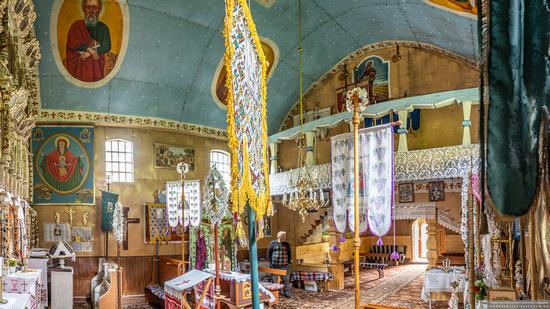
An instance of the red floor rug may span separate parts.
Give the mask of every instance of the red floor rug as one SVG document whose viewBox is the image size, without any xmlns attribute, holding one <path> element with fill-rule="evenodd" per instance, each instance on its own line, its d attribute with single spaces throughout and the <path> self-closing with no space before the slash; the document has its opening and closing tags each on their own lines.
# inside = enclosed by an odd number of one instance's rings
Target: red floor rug
<svg viewBox="0 0 550 309">
<path fill-rule="evenodd" d="M 420 293 L 422 286 L 423 274 L 427 265 L 420 265 L 410 264 L 397 267 L 388 268 L 385 272 L 384 278 L 378 279 L 378 273 L 374 270 L 362 270 L 360 274 L 361 298 L 363 304 L 372 303 L 383 303 L 388 305 L 393 304 L 388 300 L 394 295 L 400 295 L 403 290 L 412 288 L 416 289 L 416 285 L 412 285 L 413 281 L 420 279 L 420 287 L 417 292 L 411 290 L 410 295 L 416 298 L 410 300 L 418 300 L 422 302 L 420 298 Z M 330 309 L 345 309 L 354 307 L 354 279 L 352 275 L 345 278 L 345 289 L 341 291 L 310 292 L 299 289 L 293 289 L 293 294 L 291 299 L 282 297 L 279 305 L 274 307 L 278 309 L 313 309 L 317 308 Z M 424 308 L 425 303 L 411 302 L 411 305 L 403 305 L 403 307 L 410 308 Z M 420 303 L 420 307 L 416 306 Z"/>
</svg>

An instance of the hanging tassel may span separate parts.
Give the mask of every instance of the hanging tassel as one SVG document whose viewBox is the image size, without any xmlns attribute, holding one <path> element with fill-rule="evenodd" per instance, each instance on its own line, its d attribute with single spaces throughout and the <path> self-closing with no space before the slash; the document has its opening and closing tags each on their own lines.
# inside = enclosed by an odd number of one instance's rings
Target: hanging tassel
<svg viewBox="0 0 550 309">
<path fill-rule="evenodd" d="M 343 235 L 341 235 L 340 240 L 341 243 L 345 242 L 346 240 L 345 236 Z"/>
<path fill-rule="evenodd" d="M 394 250 L 390 256 L 390 259 L 395 260 L 399 260 L 400 256 L 400 255 L 395 249 L 395 248 L 394 246 Z"/>
<path fill-rule="evenodd" d="M 383 242 L 380 236 L 377 242 L 377 245 L 380 246 L 384 245 L 383 244 Z"/>
<path fill-rule="evenodd" d="M 332 245 L 331 248 L 332 251 L 338 251 L 339 249 L 337 245 Z"/>
</svg>

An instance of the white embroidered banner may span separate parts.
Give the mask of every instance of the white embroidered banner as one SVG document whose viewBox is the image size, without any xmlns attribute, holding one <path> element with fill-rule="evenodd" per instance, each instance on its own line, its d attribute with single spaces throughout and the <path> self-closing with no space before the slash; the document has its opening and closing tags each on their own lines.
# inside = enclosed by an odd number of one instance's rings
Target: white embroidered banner
<svg viewBox="0 0 550 309">
<path fill-rule="evenodd" d="M 185 189 L 184 193 L 185 197 L 185 217 L 182 221 L 181 200 L 181 181 L 171 181 L 166 183 L 166 201 L 167 215 L 169 226 L 173 228 L 184 223 L 185 227 L 189 226 L 189 222 L 194 227 L 199 226 L 201 218 L 200 195 L 200 180 L 185 180 Z"/>
<path fill-rule="evenodd" d="M 368 225 L 371 232 L 380 238 L 389 232 L 392 224 L 393 187 L 394 187 L 393 168 L 393 148 L 394 134 L 392 125 L 385 125 L 364 129 L 360 131 L 360 136 L 363 167 L 362 172 L 364 181 L 361 182 L 365 187 L 364 195 L 367 199 L 367 205 Z M 378 243 L 381 244 L 381 238 Z"/>
<path fill-rule="evenodd" d="M 359 218 L 360 222 L 359 229 L 362 234 L 369 227 L 376 236 L 381 236 L 388 232 L 391 226 L 391 213 L 393 198 L 393 131 L 391 125 L 386 125 L 360 130 L 359 137 L 360 146 L 359 151 Z M 354 215 L 353 160 L 353 137 L 352 133 L 346 133 L 331 138 L 332 184 L 332 197 L 335 227 L 342 234 L 345 230 L 347 221 L 350 230 L 354 231 L 353 221 Z M 371 222 L 370 226 L 367 219 L 367 208 L 373 214 L 369 215 Z"/>
</svg>

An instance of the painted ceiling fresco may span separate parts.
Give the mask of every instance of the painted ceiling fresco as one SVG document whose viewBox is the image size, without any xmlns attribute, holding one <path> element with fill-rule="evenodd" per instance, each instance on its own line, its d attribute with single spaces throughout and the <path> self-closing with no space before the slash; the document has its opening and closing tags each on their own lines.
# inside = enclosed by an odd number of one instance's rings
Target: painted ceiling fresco
<svg viewBox="0 0 550 309">
<path fill-rule="evenodd" d="M 82 9 L 80 0 L 36 0 L 37 19 L 36 30 L 42 49 L 42 60 L 40 64 L 41 102 L 43 109 L 95 112 L 162 118 L 225 129 L 226 125 L 226 111 L 215 102 L 212 91 L 213 81 L 217 81 L 217 69 L 224 52 L 223 24 L 224 2 L 220 0 L 127 0 L 104 0 L 100 12 L 92 6 Z M 430 5 L 422 0 L 390 0 L 374 1 L 352 0 L 309 0 L 302 2 L 304 65 L 304 85 L 305 89 L 348 54 L 367 45 L 386 40 L 406 40 L 432 44 L 471 59 L 477 57 L 477 22 Z M 295 0 L 251 0 L 251 10 L 260 36 L 274 43 L 279 59 L 268 83 L 268 123 L 270 134 L 276 131 L 285 115 L 298 98 L 297 5 Z M 89 23 L 95 24 L 93 38 L 82 34 Z M 88 0 L 92 4 L 97 0 Z"/>
</svg>

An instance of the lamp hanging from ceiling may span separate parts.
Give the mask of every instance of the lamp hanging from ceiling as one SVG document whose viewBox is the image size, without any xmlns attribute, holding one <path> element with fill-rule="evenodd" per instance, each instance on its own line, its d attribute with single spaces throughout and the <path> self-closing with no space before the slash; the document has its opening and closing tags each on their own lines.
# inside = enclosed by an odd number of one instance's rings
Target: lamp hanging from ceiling
<svg viewBox="0 0 550 309">
<path fill-rule="evenodd" d="M 311 168 L 305 164 L 306 144 L 305 134 L 303 131 L 303 78 L 302 54 L 303 52 L 302 43 L 301 14 L 301 1 L 298 0 L 298 34 L 299 40 L 298 44 L 299 62 L 299 89 L 300 95 L 299 99 L 300 113 L 300 135 L 297 140 L 298 148 L 298 167 L 295 171 L 294 177 L 290 177 L 289 184 L 291 188 L 295 188 L 295 190 L 289 194 L 283 194 L 282 205 L 287 208 L 294 211 L 298 211 L 304 223 L 308 212 L 316 211 L 328 204 L 328 199 L 325 201 L 323 190 L 319 186 L 316 180 L 312 177 Z"/>
</svg>

